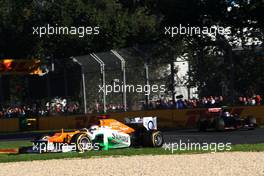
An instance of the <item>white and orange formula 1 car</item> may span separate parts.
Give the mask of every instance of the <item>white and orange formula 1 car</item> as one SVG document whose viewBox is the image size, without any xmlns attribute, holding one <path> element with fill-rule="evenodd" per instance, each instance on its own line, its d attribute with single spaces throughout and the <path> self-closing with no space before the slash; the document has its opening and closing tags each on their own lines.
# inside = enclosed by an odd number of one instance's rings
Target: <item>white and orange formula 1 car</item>
<svg viewBox="0 0 264 176">
<path fill-rule="evenodd" d="M 82 151 L 86 151 L 94 149 L 100 149 L 107 150 L 113 148 L 122 148 L 134 146 L 151 147 L 161 147 L 164 141 L 163 136 L 161 132 L 157 130 L 157 117 L 138 117 L 134 118 L 126 118 L 124 124 L 114 119 L 99 119 L 97 124 L 93 125 L 89 128 L 84 128 L 79 130 L 67 132 L 62 131 L 51 136 L 45 136 L 37 140 L 34 140 L 34 147 L 37 152 L 49 152 Z"/>
</svg>

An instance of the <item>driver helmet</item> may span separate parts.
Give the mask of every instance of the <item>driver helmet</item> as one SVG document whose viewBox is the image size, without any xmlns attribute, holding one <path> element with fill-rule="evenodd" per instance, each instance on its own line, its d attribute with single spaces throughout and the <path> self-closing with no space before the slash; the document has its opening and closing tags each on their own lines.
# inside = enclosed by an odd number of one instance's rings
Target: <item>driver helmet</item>
<svg viewBox="0 0 264 176">
<path fill-rule="evenodd" d="M 89 129 L 90 132 L 92 133 L 100 128 L 99 127 L 98 125 L 92 125 Z"/>
<path fill-rule="evenodd" d="M 223 114 L 224 117 L 230 117 L 230 113 L 227 111 L 226 110 Z"/>
</svg>

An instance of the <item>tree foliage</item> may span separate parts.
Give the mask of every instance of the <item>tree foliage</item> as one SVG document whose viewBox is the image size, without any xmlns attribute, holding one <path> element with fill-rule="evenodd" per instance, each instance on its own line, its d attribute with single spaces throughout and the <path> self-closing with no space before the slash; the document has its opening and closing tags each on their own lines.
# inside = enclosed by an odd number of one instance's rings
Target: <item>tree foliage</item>
<svg viewBox="0 0 264 176">
<path fill-rule="evenodd" d="M 233 82 L 236 95 L 259 93 L 264 92 L 263 77 L 263 44 L 264 24 L 263 18 L 264 4 L 263 0 L 141 0 L 137 1 L 133 0 L 64 0 L 60 1 L 50 0 L 0 0 L 0 56 L 15 58 L 40 58 L 44 60 L 49 56 L 58 59 L 87 54 L 93 52 L 101 52 L 115 48 L 119 48 L 141 44 L 153 44 L 153 52 L 148 62 L 156 64 L 159 70 L 159 63 L 173 63 L 176 58 L 187 54 L 187 59 L 191 62 L 190 78 L 187 86 L 198 86 L 200 95 L 219 95 L 227 92 L 229 95 Z M 232 32 L 231 36 L 219 36 L 215 38 L 205 35 L 196 36 L 180 35 L 173 38 L 164 35 L 164 26 L 178 26 L 179 24 L 199 27 L 217 25 L 225 27 L 231 27 Z M 32 26 L 44 26 L 48 24 L 62 26 L 100 26 L 100 35 L 89 35 L 80 38 L 76 35 L 46 35 L 41 38 L 33 34 Z M 230 55 L 230 47 L 232 52 L 232 61 Z M 240 51 L 235 50 L 240 47 Z M 233 75 L 233 81 L 230 80 Z"/>
<path fill-rule="evenodd" d="M 155 15 L 148 14 L 147 8 L 142 7 L 138 8 L 133 11 L 130 11 L 114 0 L 100 0 L 96 1 L 92 0 L 85 1 L 81 0 L 65 0 L 61 1 L 39 0 L 29 0 L 25 1 L 11 0 L 2 0 L 0 7 L 0 15 L 1 23 L 0 28 L 1 50 L 1 54 L 6 57 L 19 58 L 28 58 L 35 57 L 44 58 L 51 55 L 56 58 L 66 58 L 72 56 L 86 54 L 90 52 L 102 51 L 134 44 L 142 42 L 150 42 L 155 32 L 156 25 Z M 100 35 L 87 35 L 81 39 L 78 35 L 46 35 L 41 38 L 35 35 L 32 35 L 33 31 L 32 27 L 38 27 L 45 26 L 48 24 L 53 25 L 70 27 L 91 26 L 100 26 Z"/>
</svg>

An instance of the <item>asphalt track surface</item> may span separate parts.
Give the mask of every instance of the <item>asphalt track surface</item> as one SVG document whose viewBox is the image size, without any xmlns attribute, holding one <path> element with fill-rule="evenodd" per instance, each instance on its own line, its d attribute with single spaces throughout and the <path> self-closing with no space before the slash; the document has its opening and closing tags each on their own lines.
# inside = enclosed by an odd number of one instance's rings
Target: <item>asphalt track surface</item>
<svg viewBox="0 0 264 176">
<path fill-rule="evenodd" d="M 211 131 L 203 132 L 199 132 L 195 129 L 187 130 L 182 130 L 166 132 L 165 131 L 164 136 L 165 142 L 174 142 L 178 143 L 181 142 L 186 143 L 190 142 L 201 143 L 205 142 L 208 143 L 221 143 L 242 144 L 251 144 L 264 143 L 264 128 L 258 128 L 254 130 L 248 130 L 244 129 L 238 130 L 232 130 L 221 132 Z"/>
<path fill-rule="evenodd" d="M 249 144 L 264 143 L 264 128 L 258 128 L 254 130 L 248 130 L 244 129 L 238 130 L 232 130 L 221 132 L 211 131 L 203 132 L 199 132 L 195 129 L 178 130 L 164 131 L 163 130 L 164 139 L 165 143 L 203 143 L 203 142 L 210 143 L 220 143 L 243 144 Z M 11 134 L 0 134 L 0 141 L 24 140 L 33 140 L 35 137 L 40 136 L 52 134 L 53 133 L 41 133 L 31 132 L 33 133 Z"/>
</svg>

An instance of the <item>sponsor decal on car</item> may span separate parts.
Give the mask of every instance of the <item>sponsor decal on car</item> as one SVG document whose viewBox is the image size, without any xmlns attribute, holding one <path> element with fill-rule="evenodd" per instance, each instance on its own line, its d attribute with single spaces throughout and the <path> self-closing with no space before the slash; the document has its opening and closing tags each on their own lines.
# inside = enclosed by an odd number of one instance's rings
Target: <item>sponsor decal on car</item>
<svg viewBox="0 0 264 176">
<path fill-rule="evenodd" d="M 112 133 L 112 138 L 115 140 L 120 140 L 126 142 L 128 142 L 129 141 L 128 136 L 124 136 L 116 133 Z"/>
</svg>

